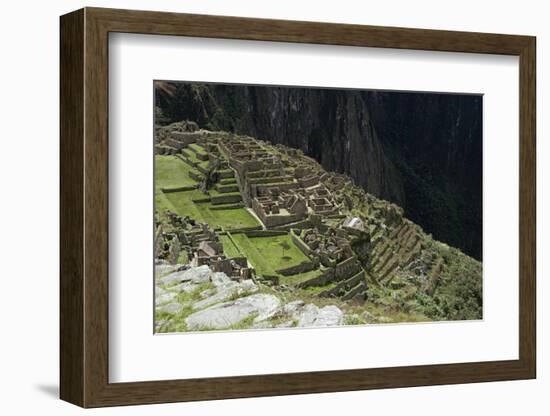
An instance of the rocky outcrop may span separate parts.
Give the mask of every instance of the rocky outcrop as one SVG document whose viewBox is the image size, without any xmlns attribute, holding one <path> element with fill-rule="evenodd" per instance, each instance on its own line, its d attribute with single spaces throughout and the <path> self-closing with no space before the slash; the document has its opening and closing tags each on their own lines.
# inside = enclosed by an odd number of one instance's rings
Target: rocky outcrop
<svg viewBox="0 0 550 416">
<path fill-rule="evenodd" d="M 160 332 L 176 332 L 180 330 L 173 322 L 184 320 L 186 331 L 258 328 L 313 327 L 339 326 L 344 324 L 344 314 L 335 304 L 320 308 L 313 304 L 306 304 L 302 301 L 293 301 L 285 304 L 279 297 L 271 293 L 260 292 L 260 287 L 251 280 L 235 281 L 223 273 L 213 271 L 205 265 L 169 274 L 158 280 L 155 293 L 156 314 L 155 321 L 156 330 Z"/>
<path fill-rule="evenodd" d="M 221 329 L 225 329 L 237 324 L 250 317 L 254 317 L 253 322 L 256 323 L 264 321 L 272 317 L 279 311 L 281 303 L 277 297 L 267 294 L 256 294 L 249 296 L 240 298 L 234 301 L 221 303 L 192 314 L 186 318 L 186 322 L 188 330 Z"/>
</svg>

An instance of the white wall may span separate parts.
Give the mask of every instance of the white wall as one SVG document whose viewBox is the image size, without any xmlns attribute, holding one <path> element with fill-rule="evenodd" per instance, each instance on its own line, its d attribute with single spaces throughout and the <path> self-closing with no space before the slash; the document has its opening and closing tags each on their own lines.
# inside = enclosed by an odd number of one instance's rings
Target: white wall
<svg viewBox="0 0 550 416">
<path fill-rule="evenodd" d="M 550 301 L 549 286 L 542 281 L 549 262 L 543 258 L 543 246 L 550 236 L 549 224 L 541 216 L 549 202 L 543 186 L 549 171 L 541 165 L 550 162 L 550 146 L 546 143 L 542 127 L 545 101 L 550 97 L 549 81 L 543 76 L 545 59 L 550 55 L 550 34 L 544 2 L 532 0 L 514 1 L 470 1 L 449 2 L 416 0 L 362 2 L 350 0 L 300 2 L 296 0 L 260 1 L 233 0 L 224 2 L 212 0 L 176 1 L 81 1 L 55 0 L 44 2 L 19 1 L 4 3 L 0 16 L 1 48 L 0 135 L 3 146 L 0 156 L 1 182 L 3 193 L 0 222 L 2 297 L 0 301 L 2 340 L 0 344 L 0 408 L 4 414 L 25 414 L 34 411 L 58 415 L 79 413 L 79 409 L 56 399 L 58 380 L 58 28 L 58 16 L 82 6 L 95 6 L 322 21 L 537 35 L 538 39 L 538 204 L 539 376 L 538 380 L 346 393 L 162 405 L 89 411 L 88 414 L 231 414 L 236 413 L 269 415 L 311 413 L 320 415 L 337 413 L 449 415 L 482 414 L 514 415 L 519 414 L 542 415 L 548 412 L 547 392 L 550 387 L 550 365 L 544 354 L 548 333 L 541 330 L 550 310 L 542 304 L 545 299 Z"/>
</svg>

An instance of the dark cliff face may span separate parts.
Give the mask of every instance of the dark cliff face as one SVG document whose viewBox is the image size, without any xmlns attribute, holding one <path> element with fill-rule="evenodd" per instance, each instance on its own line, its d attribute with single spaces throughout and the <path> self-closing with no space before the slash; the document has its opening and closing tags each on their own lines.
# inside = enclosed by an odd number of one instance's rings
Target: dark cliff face
<svg viewBox="0 0 550 416">
<path fill-rule="evenodd" d="M 396 165 L 403 180 L 405 199 L 403 203 L 407 216 L 436 237 L 478 259 L 482 259 L 482 96 L 474 95 L 379 92 L 367 92 L 367 106 L 379 137 L 391 159 Z"/>
<path fill-rule="evenodd" d="M 373 195 L 396 203 L 404 208 L 407 216 L 437 238 L 481 260 L 481 96 L 404 93 L 371 91 L 208 84 L 172 83 L 169 88 L 157 89 L 156 104 L 166 121 L 193 120 L 204 128 L 227 130 L 302 149 L 308 155 L 318 160 L 325 169 L 349 175 L 355 183 Z"/>
</svg>

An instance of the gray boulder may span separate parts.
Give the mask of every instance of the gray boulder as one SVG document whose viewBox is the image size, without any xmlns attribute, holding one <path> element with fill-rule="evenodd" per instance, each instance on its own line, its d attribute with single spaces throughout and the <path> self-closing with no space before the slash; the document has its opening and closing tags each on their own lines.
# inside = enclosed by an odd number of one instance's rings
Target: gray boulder
<svg viewBox="0 0 550 416">
<path fill-rule="evenodd" d="M 229 299 L 235 296 L 239 296 L 256 292 L 258 289 L 252 280 L 246 280 L 240 283 L 234 282 L 230 282 L 222 286 L 218 286 L 217 292 L 212 295 L 193 304 L 193 309 L 202 309 Z"/>
<path fill-rule="evenodd" d="M 163 285 L 168 286 L 183 282 L 191 282 L 197 284 L 205 283 L 211 280 L 210 279 L 211 271 L 207 265 L 191 268 L 187 270 L 176 272 L 169 274 L 160 279 L 160 281 Z"/>
<path fill-rule="evenodd" d="M 165 292 L 158 293 L 157 291 L 155 299 L 155 303 L 157 306 L 160 305 L 168 303 L 173 301 L 177 295 L 177 293 L 163 291 Z"/>
<path fill-rule="evenodd" d="M 211 280 L 212 282 L 216 287 L 230 285 L 234 283 L 225 273 L 221 272 L 213 272 L 211 276 Z"/>
<path fill-rule="evenodd" d="M 170 303 L 163 305 L 162 305 L 156 308 L 156 312 L 161 313 L 176 314 L 180 312 L 183 308 L 183 304 L 172 302 L 174 303 Z"/>
<path fill-rule="evenodd" d="M 339 308 L 333 305 L 327 306 L 320 308 L 312 304 L 307 304 L 293 316 L 298 320 L 298 327 L 318 327 L 337 326 L 343 324 L 344 314 Z"/>
<path fill-rule="evenodd" d="M 320 309 L 317 317 L 314 322 L 313 326 L 325 327 L 326 326 L 335 326 L 342 325 L 344 320 L 344 315 L 342 311 L 337 307 L 333 305 L 329 305 L 331 306 L 326 306 Z"/>
<path fill-rule="evenodd" d="M 155 266 L 155 276 L 160 277 L 168 273 L 172 273 L 178 269 L 180 265 L 164 264 L 158 264 L 156 265 Z"/>
<path fill-rule="evenodd" d="M 298 300 L 297 301 L 293 301 L 288 303 L 284 305 L 283 310 L 284 314 L 292 315 L 296 313 L 303 308 L 305 304 L 304 301 Z"/>
<path fill-rule="evenodd" d="M 222 303 L 194 313 L 186 318 L 186 323 L 189 330 L 206 329 L 220 329 L 227 328 L 238 323 L 251 316 L 257 314 L 253 324 L 255 324 L 270 318 L 277 314 L 281 308 L 281 302 L 277 297 L 267 294 L 256 294 L 241 298 L 234 301 Z"/>
<path fill-rule="evenodd" d="M 198 283 L 195 283 L 191 281 L 185 281 L 185 282 L 178 284 L 174 286 L 170 287 L 170 290 L 180 293 L 182 292 L 189 293 L 193 292 L 199 285 Z"/>
</svg>

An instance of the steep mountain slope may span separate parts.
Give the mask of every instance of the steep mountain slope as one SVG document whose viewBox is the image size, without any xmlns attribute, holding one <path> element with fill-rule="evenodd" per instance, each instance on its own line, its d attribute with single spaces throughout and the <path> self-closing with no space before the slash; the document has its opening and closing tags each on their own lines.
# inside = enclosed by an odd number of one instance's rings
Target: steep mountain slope
<svg viewBox="0 0 550 416">
<path fill-rule="evenodd" d="M 395 203 L 404 208 L 406 215 L 438 239 L 461 249 L 473 257 L 481 259 L 481 153 L 481 96 L 427 94 L 348 90 L 185 83 L 167 83 L 168 89 L 156 91 L 157 118 L 167 123 L 184 119 L 194 120 L 203 128 L 241 133 L 297 148 L 318 161 L 327 170 L 346 174 L 359 186 L 375 196 Z"/>
<path fill-rule="evenodd" d="M 482 315 L 481 263 L 458 250 L 434 239 L 406 217 L 399 206 L 377 198 L 352 183 L 348 176 L 327 171 L 315 160 L 298 149 L 228 132 L 199 129 L 196 123 L 186 121 L 156 128 L 156 265 L 174 267 L 175 274 L 164 277 L 156 275 L 160 293 L 172 302 L 178 295 L 174 290 L 184 290 L 181 300 L 186 306 L 174 302 L 160 309 L 165 331 L 195 329 L 193 311 L 231 298 L 235 300 L 251 294 L 247 287 L 289 302 L 298 301 L 320 307 L 333 306 L 344 312 L 335 322 L 357 323 L 479 319 Z M 231 290 L 215 291 L 211 284 L 219 277 L 216 273 L 224 273 Z M 205 266 L 204 275 L 191 286 L 187 279 L 194 279 L 194 269 Z M 223 327 L 213 317 L 202 329 Z M 274 325 L 289 314 L 273 311 Z M 191 289 L 196 297 L 188 298 Z M 171 310 L 177 311 L 177 319 L 172 315 Z"/>
</svg>

